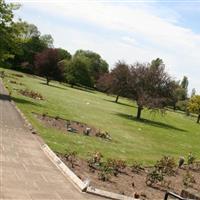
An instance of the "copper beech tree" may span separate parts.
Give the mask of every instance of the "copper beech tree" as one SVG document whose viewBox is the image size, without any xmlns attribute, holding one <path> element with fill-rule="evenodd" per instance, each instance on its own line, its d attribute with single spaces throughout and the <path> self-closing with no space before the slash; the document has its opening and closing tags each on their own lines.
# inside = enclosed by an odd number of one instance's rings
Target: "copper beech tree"
<svg viewBox="0 0 200 200">
<path fill-rule="evenodd" d="M 155 110 L 158 109 L 162 109 L 166 106 L 173 96 L 174 91 L 175 87 L 174 82 L 165 70 L 165 66 L 162 60 L 158 58 L 154 60 L 149 64 L 140 63 L 136 63 L 130 67 L 130 71 L 131 77 L 129 83 L 130 97 L 136 101 L 138 107 L 137 114 L 137 119 L 141 119 L 141 113 L 144 107 Z"/>
</svg>

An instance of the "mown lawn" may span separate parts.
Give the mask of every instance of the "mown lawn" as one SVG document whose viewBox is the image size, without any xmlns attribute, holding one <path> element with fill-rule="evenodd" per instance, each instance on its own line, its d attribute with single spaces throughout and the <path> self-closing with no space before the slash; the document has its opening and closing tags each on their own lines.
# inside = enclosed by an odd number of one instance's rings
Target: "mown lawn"
<svg viewBox="0 0 200 200">
<path fill-rule="evenodd" d="M 113 102 L 115 97 L 94 91 L 80 89 L 74 89 L 54 81 L 50 82 L 50 86 L 45 85 L 45 79 L 24 74 L 22 78 L 14 76 L 13 73 L 22 74 L 17 72 L 0 68 L 0 72 L 4 70 L 7 76 L 4 79 L 4 83 L 8 88 L 11 93 L 13 99 L 17 105 L 27 117 L 41 136 L 54 151 L 61 152 L 67 152 L 65 150 L 76 151 L 80 157 L 87 158 L 89 154 L 98 151 L 102 153 L 105 158 L 114 158 L 125 159 L 130 163 L 134 161 L 138 161 L 144 164 L 152 164 L 163 155 L 171 155 L 177 158 L 180 156 L 187 156 L 189 152 L 193 152 L 196 156 L 200 157 L 200 125 L 196 124 L 196 119 L 180 113 L 176 113 L 169 111 L 164 115 L 152 113 L 147 110 L 143 110 L 142 117 L 147 120 L 139 122 L 133 117 L 136 113 L 136 108 L 134 102 L 120 97 L 118 104 Z M 108 132 L 112 137 L 112 141 L 108 142 L 96 137 L 91 137 L 75 134 L 64 134 L 54 129 L 47 128 L 38 121 L 33 114 L 33 112 L 40 113 L 47 113 L 52 116 L 58 116 L 67 119 L 74 120 L 86 123 Z M 41 93 L 45 99 L 44 101 L 36 100 L 22 95 L 16 90 L 20 88 L 27 88 Z M 18 83 L 22 83 L 25 85 L 12 84 L 10 80 L 16 81 Z"/>
</svg>

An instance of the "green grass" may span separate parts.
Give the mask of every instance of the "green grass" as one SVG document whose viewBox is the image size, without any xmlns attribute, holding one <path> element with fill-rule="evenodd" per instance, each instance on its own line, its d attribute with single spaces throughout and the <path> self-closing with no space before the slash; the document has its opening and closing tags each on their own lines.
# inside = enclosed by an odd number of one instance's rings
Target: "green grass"
<svg viewBox="0 0 200 200">
<path fill-rule="evenodd" d="M 137 112 L 134 102 L 121 97 L 118 104 L 113 102 L 115 97 L 94 91 L 85 91 L 80 89 L 74 89 L 59 83 L 52 81 L 49 86 L 45 85 L 44 79 L 24 74 L 24 78 L 19 78 L 16 81 L 26 85 L 22 86 L 10 83 L 9 80 L 15 80 L 12 74 L 17 72 L 9 70 L 1 69 L 11 76 L 4 79 L 4 83 L 12 93 L 11 94 L 18 107 L 19 107 L 49 146 L 55 151 L 60 152 L 64 152 L 68 149 L 77 151 L 80 157 L 85 158 L 91 153 L 98 151 L 102 153 L 105 158 L 114 158 L 125 159 L 130 163 L 133 161 L 139 161 L 145 164 L 152 164 L 163 155 L 171 155 L 177 158 L 182 155 L 187 156 L 189 152 L 193 152 L 196 156 L 200 156 L 200 125 L 196 123 L 196 119 L 192 117 L 188 117 L 180 113 L 168 112 L 164 115 L 152 113 L 147 110 L 143 110 L 142 117 L 147 120 L 139 122 L 133 117 Z M 93 137 L 88 137 L 76 134 L 64 134 L 57 130 L 44 127 L 34 116 L 31 112 L 43 113 L 47 113 L 52 116 L 58 116 L 67 119 L 83 122 L 91 125 L 102 130 L 108 131 L 113 138 L 111 142 L 105 141 L 99 138 Z M 45 100 L 41 101 L 35 100 L 21 95 L 15 90 L 21 88 L 27 88 L 39 92 L 44 96 Z"/>
</svg>

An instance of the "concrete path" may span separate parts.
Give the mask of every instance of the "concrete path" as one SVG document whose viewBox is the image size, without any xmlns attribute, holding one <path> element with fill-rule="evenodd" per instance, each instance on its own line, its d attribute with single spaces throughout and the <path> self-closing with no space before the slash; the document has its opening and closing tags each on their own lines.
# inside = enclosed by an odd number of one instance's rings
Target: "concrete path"
<svg viewBox="0 0 200 200">
<path fill-rule="evenodd" d="M 86 199 L 97 199 L 97 197 L 92 195 L 86 194 L 79 192 L 69 180 L 65 177 L 62 174 L 50 160 L 46 156 L 40 147 L 40 145 L 35 136 L 31 134 L 27 128 L 25 128 L 23 120 L 9 100 L 9 99 L 0 81 L 0 199 L 4 199 L 37 200 L 64 200 L 73 199 L 77 200 Z"/>
</svg>

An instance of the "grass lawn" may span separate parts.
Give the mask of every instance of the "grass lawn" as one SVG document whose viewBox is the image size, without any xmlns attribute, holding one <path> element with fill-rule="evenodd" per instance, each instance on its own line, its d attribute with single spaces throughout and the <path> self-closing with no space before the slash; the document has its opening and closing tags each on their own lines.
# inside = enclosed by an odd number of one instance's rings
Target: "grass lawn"
<svg viewBox="0 0 200 200">
<path fill-rule="evenodd" d="M 98 151 L 102 153 L 105 158 L 117 158 L 126 160 L 130 163 L 133 161 L 138 161 L 144 164 L 152 164 L 163 155 L 171 155 L 177 158 L 180 156 L 187 156 L 189 152 L 193 152 L 196 156 L 200 157 L 200 125 L 196 123 L 196 119 L 192 117 L 188 117 L 183 114 L 169 111 L 164 115 L 152 113 L 147 110 L 143 110 L 142 117 L 147 120 L 139 122 L 132 116 L 136 115 L 136 108 L 134 102 L 121 97 L 118 104 L 113 102 L 116 98 L 99 92 L 79 89 L 74 89 L 59 83 L 52 81 L 49 86 L 45 85 L 45 80 L 40 78 L 24 74 L 22 78 L 14 76 L 13 73 L 20 73 L 13 71 L 0 68 L 0 71 L 4 70 L 7 76 L 4 79 L 4 83 L 8 88 L 11 93 L 13 99 L 17 105 L 27 117 L 41 136 L 54 151 L 61 152 L 66 152 L 66 150 L 76 151 L 80 157 L 85 158 L 91 153 Z M 112 141 L 106 141 L 99 138 L 86 136 L 75 134 L 65 134 L 54 129 L 47 128 L 36 119 L 32 112 L 41 113 L 47 113 L 52 116 L 58 116 L 67 119 L 83 122 L 108 132 L 112 137 Z M 27 88 L 40 93 L 44 96 L 45 100 L 36 100 L 21 95 L 16 89 L 24 89 Z M 25 85 L 14 84 L 9 81 L 12 80 Z"/>
</svg>

